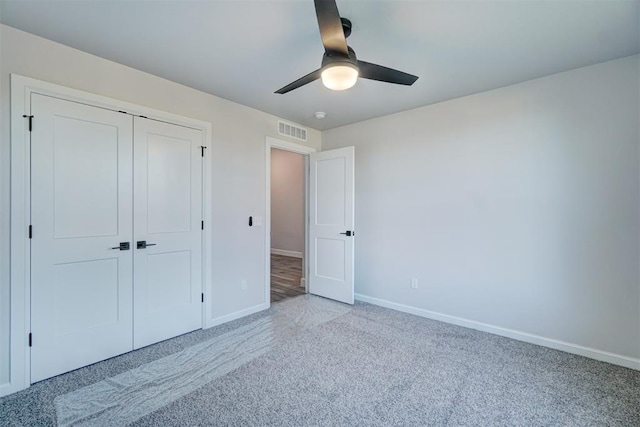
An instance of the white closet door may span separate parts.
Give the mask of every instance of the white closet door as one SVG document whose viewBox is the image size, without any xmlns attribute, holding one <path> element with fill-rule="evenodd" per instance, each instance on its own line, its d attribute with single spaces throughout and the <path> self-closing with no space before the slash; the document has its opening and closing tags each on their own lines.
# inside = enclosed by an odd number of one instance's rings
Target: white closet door
<svg viewBox="0 0 640 427">
<path fill-rule="evenodd" d="M 191 331 L 202 327 L 202 232 L 201 228 L 202 212 L 202 169 L 201 146 L 203 142 L 203 135 L 201 131 L 157 121 L 136 117 L 134 121 L 134 228 L 135 232 L 134 253 L 134 347 L 138 348 Z"/>
<path fill-rule="evenodd" d="M 31 383 L 129 351 L 132 347 L 132 250 L 117 250 L 121 242 L 132 244 L 132 117 L 124 114 L 33 93 L 30 103 L 34 119 L 31 137 L 31 222 L 33 226 L 33 237 L 31 241 L 31 330 L 34 338 L 31 352 Z"/>
</svg>

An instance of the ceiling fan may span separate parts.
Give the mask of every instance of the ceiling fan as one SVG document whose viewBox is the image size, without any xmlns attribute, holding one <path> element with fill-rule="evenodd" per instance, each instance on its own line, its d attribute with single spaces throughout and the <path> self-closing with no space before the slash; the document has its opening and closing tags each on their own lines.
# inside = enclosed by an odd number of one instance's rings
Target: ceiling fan
<svg viewBox="0 0 640 427">
<path fill-rule="evenodd" d="M 334 90 L 345 90 L 355 85 L 358 77 L 390 83 L 411 86 L 419 77 L 389 68 L 356 59 L 355 51 L 347 45 L 346 39 L 351 33 L 351 21 L 340 17 L 335 0 L 314 0 L 317 18 L 320 32 L 325 51 L 322 59 L 321 68 L 279 89 L 275 93 L 284 94 L 314 81 L 320 78 L 325 86 Z"/>
</svg>

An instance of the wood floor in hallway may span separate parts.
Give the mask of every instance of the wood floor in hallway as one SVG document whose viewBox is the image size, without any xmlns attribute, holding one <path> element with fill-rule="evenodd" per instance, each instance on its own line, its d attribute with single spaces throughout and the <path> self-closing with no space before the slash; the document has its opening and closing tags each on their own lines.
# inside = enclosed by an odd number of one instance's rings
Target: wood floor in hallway
<svg viewBox="0 0 640 427">
<path fill-rule="evenodd" d="M 300 284 L 302 273 L 302 259 L 298 258 L 271 254 L 271 303 L 292 297 L 305 294 L 305 289 Z"/>
</svg>

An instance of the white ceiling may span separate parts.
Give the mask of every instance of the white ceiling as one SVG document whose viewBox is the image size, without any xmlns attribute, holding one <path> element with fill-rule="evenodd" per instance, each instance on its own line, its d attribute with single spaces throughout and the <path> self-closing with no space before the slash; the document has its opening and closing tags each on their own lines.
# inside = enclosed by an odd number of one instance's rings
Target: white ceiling
<svg viewBox="0 0 640 427">
<path fill-rule="evenodd" d="M 360 59 L 398 69 L 421 77 L 411 88 L 361 79 L 353 89 L 334 93 L 317 81 L 287 94 L 278 96 L 274 91 L 319 67 L 323 52 L 312 0 L 269 1 L 213 0 L 152 1 L 134 0 L 35 1 L 0 0 L 0 22 L 91 53 L 281 117 L 317 129 L 322 130 L 492 89 L 554 73 L 630 55 L 640 52 L 640 1 L 520 0 L 484 1 L 372 1 L 336 0 L 341 14 L 353 21 L 353 31 L 348 42 Z M 313 116 L 315 111 L 326 111 L 326 118 L 320 121 Z"/>
</svg>

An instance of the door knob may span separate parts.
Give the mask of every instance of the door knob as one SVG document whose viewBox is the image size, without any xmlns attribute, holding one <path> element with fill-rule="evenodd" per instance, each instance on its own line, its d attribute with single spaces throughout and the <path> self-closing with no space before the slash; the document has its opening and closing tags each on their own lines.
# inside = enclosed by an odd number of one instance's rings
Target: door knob
<svg viewBox="0 0 640 427">
<path fill-rule="evenodd" d="M 121 242 L 118 247 L 113 247 L 110 249 L 114 250 L 118 249 L 119 250 L 128 250 L 130 249 L 130 245 L 129 242 Z"/>
<path fill-rule="evenodd" d="M 348 236 L 354 236 L 355 234 L 355 232 L 348 230 L 345 232 L 341 232 L 340 234 Z"/>
<path fill-rule="evenodd" d="M 147 242 L 143 240 L 144 241 L 137 241 L 137 249 L 143 249 L 149 246 L 155 246 L 156 244 L 147 243 Z"/>
</svg>

